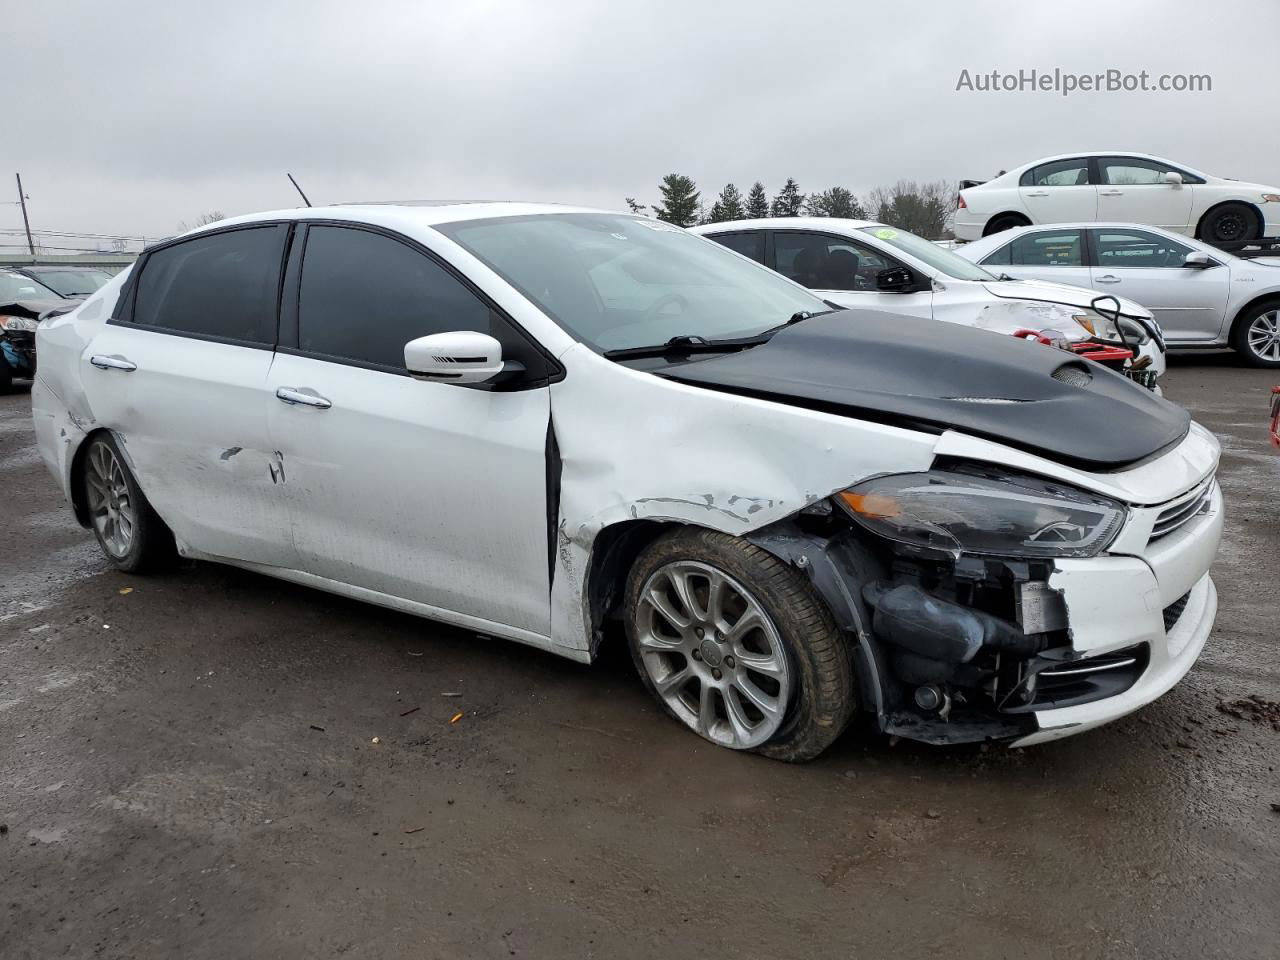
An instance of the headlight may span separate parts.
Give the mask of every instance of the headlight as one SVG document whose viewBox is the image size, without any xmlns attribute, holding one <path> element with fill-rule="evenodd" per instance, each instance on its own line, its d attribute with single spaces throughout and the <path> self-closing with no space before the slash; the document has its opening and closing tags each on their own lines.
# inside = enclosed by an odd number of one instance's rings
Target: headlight
<svg viewBox="0 0 1280 960">
<path fill-rule="evenodd" d="M 35 331 L 38 325 L 37 321 L 28 317 L 7 316 L 0 318 L 3 321 L 1 325 L 5 331 L 19 332 L 28 332 Z"/>
<path fill-rule="evenodd" d="M 890 475 L 869 480 L 838 494 L 835 499 L 859 524 L 874 533 L 929 555 L 957 558 L 962 554 L 993 555 L 1005 557 L 1095 557 L 1115 539 L 1126 518 L 1125 506 L 1116 501 L 1032 476 L 979 468 Z"/>
<path fill-rule="evenodd" d="M 1119 344 L 1123 342 L 1117 327 L 1117 322 L 1104 317 L 1091 309 L 1082 314 L 1073 315 L 1076 322 L 1100 341 Z M 1132 343 L 1143 344 L 1150 338 L 1148 332 L 1142 325 L 1128 317 L 1120 317 L 1118 323 L 1123 330 L 1126 339 Z"/>
</svg>

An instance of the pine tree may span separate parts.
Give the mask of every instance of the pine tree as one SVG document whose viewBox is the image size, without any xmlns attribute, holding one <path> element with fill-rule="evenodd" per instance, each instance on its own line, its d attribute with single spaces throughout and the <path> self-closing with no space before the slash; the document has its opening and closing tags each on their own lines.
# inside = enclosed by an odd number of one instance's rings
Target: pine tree
<svg viewBox="0 0 1280 960">
<path fill-rule="evenodd" d="M 659 188 L 662 195 L 662 203 L 653 205 L 652 209 L 657 219 L 684 227 L 695 226 L 699 220 L 700 200 L 699 193 L 693 180 L 686 176 L 673 173 L 665 176 Z"/>
<path fill-rule="evenodd" d="M 754 219 L 769 217 L 769 207 L 767 195 L 763 185 L 760 181 L 756 181 L 749 192 L 746 203 L 745 212 L 747 217 Z"/>
<path fill-rule="evenodd" d="M 866 211 L 854 196 L 848 189 L 836 186 L 822 192 L 810 195 L 807 200 L 805 210 L 807 215 L 818 217 L 836 217 L 852 219 L 866 219 Z"/>
<path fill-rule="evenodd" d="M 723 222 L 744 219 L 746 213 L 742 197 L 736 186 L 730 183 L 723 188 L 711 209 L 707 222 Z"/>
<path fill-rule="evenodd" d="M 632 197 L 626 197 L 625 201 L 632 214 L 642 215 L 647 208 L 647 206 L 639 203 Z"/>
<path fill-rule="evenodd" d="M 799 216 L 804 204 L 804 195 L 800 193 L 797 182 L 792 178 L 787 178 L 783 188 L 774 199 L 771 208 L 771 216 L 778 217 L 792 217 Z"/>
</svg>

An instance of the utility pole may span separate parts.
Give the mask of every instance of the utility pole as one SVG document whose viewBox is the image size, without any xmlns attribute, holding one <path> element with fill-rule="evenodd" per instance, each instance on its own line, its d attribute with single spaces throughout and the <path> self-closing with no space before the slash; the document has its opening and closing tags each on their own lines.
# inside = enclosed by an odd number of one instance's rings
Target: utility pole
<svg viewBox="0 0 1280 960">
<path fill-rule="evenodd" d="M 19 173 L 15 173 L 19 197 L 30 254 L 34 257 L 35 253 L 34 245 L 31 232 L 20 175 Z"/>
</svg>

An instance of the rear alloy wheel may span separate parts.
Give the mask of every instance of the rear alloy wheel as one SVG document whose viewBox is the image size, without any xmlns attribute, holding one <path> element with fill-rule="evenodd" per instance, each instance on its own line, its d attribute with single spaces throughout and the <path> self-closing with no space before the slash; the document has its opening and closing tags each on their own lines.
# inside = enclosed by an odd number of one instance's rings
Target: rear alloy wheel
<svg viewBox="0 0 1280 960">
<path fill-rule="evenodd" d="M 151 507 L 128 468 L 114 440 L 106 433 L 91 439 L 84 455 L 83 471 L 84 497 L 90 524 L 105 555 L 121 571 L 133 573 L 158 568 L 168 564 L 177 556 L 172 534 Z"/>
<path fill-rule="evenodd" d="M 1259 232 L 1258 218 L 1254 210 L 1242 203 L 1228 203 L 1214 209 L 1205 218 L 1202 224 L 1200 233 L 1202 239 L 1210 243 L 1247 243 L 1256 239 Z"/>
<path fill-rule="evenodd" d="M 660 538 L 640 555 L 632 572 L 626 599 L 626 626 L 633 659 L 646 686 L 673 717 L 711 743 L 737 750 L 754 750 L 778 759 L 803 760 L 819 755 L 845 728 L 854 706 L 852 670 L 845 642 L 806 577 L 767 552 L 743 540 L 711 531 L 688 529 Z"/>
<path fill-rule="evenodd" d="M 1273 302 L 1255 308 L 1237 320 L 1232 333 L 1232 345 L 1251 365 L 1263 367 L 1280 367 L 1280 303 Z"/>
</svg>

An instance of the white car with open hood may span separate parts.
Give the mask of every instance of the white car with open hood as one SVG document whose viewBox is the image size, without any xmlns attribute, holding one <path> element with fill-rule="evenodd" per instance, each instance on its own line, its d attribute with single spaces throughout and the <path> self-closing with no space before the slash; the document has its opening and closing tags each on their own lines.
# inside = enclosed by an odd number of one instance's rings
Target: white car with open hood
<svg viewBox="0 0 1280 960">
<path fill-rule="evenodd" d="M 953 226 L 957 239 L 972 240 L 1018 226 L 1082 221 L 1129 222 L 1154 226 L 1219 244 L 1241 244 L 1280 235 L 1280 188 L 1215 176 L 1148 154 L 1119 151 L 1065 154 L 1026 163 L 985 182 L 966 181 L 959 192 Z"/>
<path fill-rule="evenodd" d="M 118 569 L 142 573 L 180 556 L 228 564 L 464 627 L 459 644 L 487 634 L 591 662 L 603 638 L 623 634 L 645 685 L 676 721 L 716 744 L 791 760 L 816 756 L 857 717 L 859 726 L 938 743 L 986 739 L 1025 745 L 1083 731 L 1150 703 L 1187 674 L 1209 636 L 1218 603 L 1209 572 L 1223 526 L 1216 440 L 1181 409 L 1098 364 L 1034 343 L 891 312 L 834 311 L 806 289 L 709 241 L 644 217 L 546 205 L 361 205 L 281 211 L 225 221 L 156 246 L 73 312 L 41 323 L 33 411 L 39 449 L 80 519 Z"/>
<path fill-rule="evenodd" d="M 1069 223 L 1050 226 L 1016 228 L 964 245 L 958 254 L 988 269 L 1029 281 L 1063 283 L 1107 293 L 1114 291 L 1142 301 L 1155 314 L 1169 346 L 1207 347 L 1230 346 L 1254 366 L 1280 367 L 1280 260 L 1268 257 L 1253 259 L 1236 256 L 1193 239 L 1156 228 L 1132 224 Z"/>
<path fill-rule="evenodd" d="M 882 223 L 839 218 L 796 217 L 717 222 L 692 229 L 804 285 L 828 301 L 845 307 L 878 309 L 976 327 L 996 333 L 1014 335 L 1040 334 L 1041 342 L 1057 342 L 1154 387 L 1167 365 L 1160 327 L 1145 306 L 1131 300 L 1111 296 L 1105 317 L 1093 305 L 1103 295 L 1064 284 L 1019 281 L 976 265 L 921 237 Z"/>
</svg>

